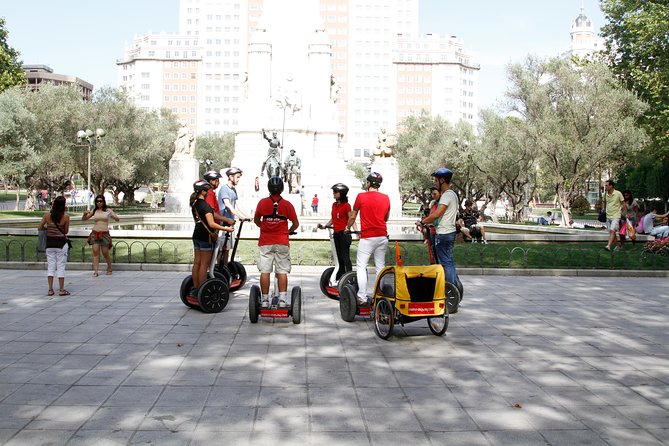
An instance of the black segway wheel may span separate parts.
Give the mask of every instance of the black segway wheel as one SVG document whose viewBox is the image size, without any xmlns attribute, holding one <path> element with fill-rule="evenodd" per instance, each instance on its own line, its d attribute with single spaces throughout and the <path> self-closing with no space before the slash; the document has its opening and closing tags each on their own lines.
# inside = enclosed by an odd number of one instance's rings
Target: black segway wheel
<svg viewBox="0 0 669 446">
<path fill-rule="evenodd" d="M 228 263 L 227 267 L 231 274 L 230 289 L 231 291 L 235 291 L 241 289 L 245 285 L 247 278 L 247 274 L 244 266 L 240 262 L 232 261 Z"/>
<path fill-rule="evenodd" d="M 347 322 L 351 322 L 354 321 L 357 309 L 357 301 L 356 292 L 352 285 L 348 284 L 349 285 L 345 285 L 340 296 L 340 312 L 342 319 Z"/>
<path fill-rule="evenodd" d="M 294 324 L 300 324 L 301 320 L 301 308 L 302 304 L 301 295 L 302 297 L 301 288 L 298 286 L 292 288 L 291 295 L 291 311 L 292 319 Z"/>
<path fill-rule="evenodd" d="M 180 296 L 181 300 L 187 307 L 197 309 L 198 307 L 192 304 L 187 300 L 187 296 L 193 286 L 192 275 L 188 275 L 182 282 L 180 289 Z"/>
<path fill-rule="evenodd" d="M 356 294 L 358 290 L 357 275 L 356 271 L 349 271 L 341 276 L 340 280 L 338 282 L 338 287 L 339 295 L 342 296 L 343 288 L 347 285 L 351 284 Z"/>
<path fill-rule="evenodd" d="M 459 278 L 460 277 L 456 275 L 456 285 L 458 289 L 460 295 L 459 297 L 458 306 L 462 300 L 464 296 L 464 290 L 463 285 Z"/>
<path fill-rule="evenodd" d="M 394 324 L 394 317 L 395 309 L 393 304 L 385 297 L 378 300 L 374 312 L 375 332 L 382 339 L 387 340 L 392 336 Z"/>
<path fill-rule="evenodd" d="M 226 266 L 218 265 L 216 265 L 214 269 L 214 277 L 220 278 L 224 278 L 229 288 L 229 286 L 231 282 L 231 274 L 229 270 L 228 270 Z"/>
<path fill-rule="evenodd" d="M 253 285 L 250 290 L 249 303 L 249 319 L 251 323 L 257 323 L 259 319 L 260 310 L 261 294 L 261 290 L 257 285 Z"/>
<path fill-rule="evenodd" d="M 208 313 L 217 313 L 222 311 L 226 306 L 229 300 L 229 290 L 227 282 L 221 278 L 212 278 L 205 281 L 200 288 L 197 296 L 200 306 L 201 311 Z"/>
<path fill-rule="evenodd" d="M 327 297 L 334 300 L 339 300 L 339 294 L 334 295 L 331 291 L 332 287 L 330 287 L 330 281 L 335 268 L 330 266 L 329 268 L 325 269 L 322 274 L 320 280 L 320 288 L 323 294 Z"/>
<path fill-rule="evenodd" d="M 460 294 L 456 285 L 446 281 L 446 305 L 448 314 L 452 314 L 457 313 L 460 300 Z"/>
</svg>

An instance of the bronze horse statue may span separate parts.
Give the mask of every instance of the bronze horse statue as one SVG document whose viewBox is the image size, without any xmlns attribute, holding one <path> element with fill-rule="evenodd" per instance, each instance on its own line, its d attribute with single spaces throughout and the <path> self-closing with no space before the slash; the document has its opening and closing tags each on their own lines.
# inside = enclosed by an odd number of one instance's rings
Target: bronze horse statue
<svg viewBox="0 0 669 446">
<path fill-rule="evenodd" d="M 266 159 L 262 164 L 261 171 L 266 171 L 268 178 L 274 176 L 281 176 L 281 164 L 279 158 L 279 154 L 274 152 L 275 151 L 270 150 Z"/>
</svg>

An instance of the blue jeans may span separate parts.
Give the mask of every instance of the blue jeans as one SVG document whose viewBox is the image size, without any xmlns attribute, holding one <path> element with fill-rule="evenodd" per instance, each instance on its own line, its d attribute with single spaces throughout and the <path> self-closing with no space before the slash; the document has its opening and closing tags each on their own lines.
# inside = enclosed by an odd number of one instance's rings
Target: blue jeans
<svg viewBox="0 0 669 446">
<path fill-rule="evenodd" d="M 457 283 L 456 267 L 452 257 L 455 240 L 457 233 L 453 232 L 448 234 L 437 234 L 435 238 L 435 249 L 438 261 L 444 269 L 446 281 L 455 284 Z"/>
</svg>

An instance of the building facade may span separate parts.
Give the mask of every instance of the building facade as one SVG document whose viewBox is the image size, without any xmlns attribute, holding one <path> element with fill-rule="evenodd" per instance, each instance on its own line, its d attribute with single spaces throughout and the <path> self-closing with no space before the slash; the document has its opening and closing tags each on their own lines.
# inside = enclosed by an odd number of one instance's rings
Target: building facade
<svg viewBox="0 0 669 446">
<path fill-rule="evenodd" d="M 51 83 L 57 85 L 75 85 L 81 90 L 82 96 L 85 100 L 90 100 L 91 98 L 94 86 L 90 83 L 83 80 L 75 76 L 65 75 L 54 73 L 51 67 L 44 65 L 23 65 L 23 69 L 26 75 L 28 89 L 39 90 L 39 85 L 43 83 Z"/>
</svg>

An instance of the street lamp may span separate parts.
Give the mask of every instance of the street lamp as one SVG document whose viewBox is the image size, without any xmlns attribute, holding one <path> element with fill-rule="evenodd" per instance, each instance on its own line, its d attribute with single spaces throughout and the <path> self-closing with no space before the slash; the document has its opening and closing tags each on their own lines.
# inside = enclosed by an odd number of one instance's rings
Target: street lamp
<svg viewBox="0 0 669 446">
<path fill-rule="evenodd" d="M 95 130 L 95 132 L 89 129 L 83 130 L 79 130 L 77 133 L 77 142 L 82 144 L 85 140 L 88 144 L 88 161 L 87 184 L 88 193 L 87 200 L 87 210 L 90 210 L 91 205 L 90 198 L 90 194 L 92 193 L 91 182 L 91 150 L 92 146 L 96 144 L 100 139 L 106 135 L 105 130 L 99 128 Z"/>
</svg>

